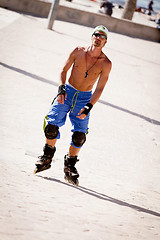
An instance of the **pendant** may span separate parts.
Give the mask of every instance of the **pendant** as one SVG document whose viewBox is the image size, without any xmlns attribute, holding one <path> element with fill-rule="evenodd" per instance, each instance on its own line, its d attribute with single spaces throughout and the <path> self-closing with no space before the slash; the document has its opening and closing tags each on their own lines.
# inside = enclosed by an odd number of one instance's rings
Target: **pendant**
<svg viewBox="0 0 160 240">
<path fill-rule="evenodd" d="M 85 73 L 85 78 L 87 78 L 88 74 L 87 70 Z"/>
</svg>

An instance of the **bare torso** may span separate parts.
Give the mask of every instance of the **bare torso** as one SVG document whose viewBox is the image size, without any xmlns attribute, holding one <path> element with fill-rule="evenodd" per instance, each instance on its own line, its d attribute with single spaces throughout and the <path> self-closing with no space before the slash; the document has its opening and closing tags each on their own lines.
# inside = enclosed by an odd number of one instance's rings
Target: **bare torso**
<svg viewBox="0 0 160 240">
<path fill-rule="evenodd" d="M 108 63 L 110 62 L 103 52 L 100 52 L 100 54 L 97 58 L 97 56 L 91 56 L 90 52 L 86 49 L 82 47 L 78 47 L 75 52 L 75 56 L 71 72 L 71 74 L 68 80 L 71 85 L 77 89 L 81 91 L 88 91 L 92 90 L 93 86 L 98 78 L 101 74 L 105 65 L 106 68 Z M 88 75 L 85 79 L 85 73 L 88 69 Z M 87 53 L 87 58 L 86 56 Z"/>
</svg>

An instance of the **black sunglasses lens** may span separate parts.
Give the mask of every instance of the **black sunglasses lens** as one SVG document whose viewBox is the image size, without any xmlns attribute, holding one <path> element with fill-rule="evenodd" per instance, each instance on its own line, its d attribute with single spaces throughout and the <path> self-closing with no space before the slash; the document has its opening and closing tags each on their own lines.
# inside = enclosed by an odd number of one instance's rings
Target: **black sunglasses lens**
<svg viewBox="0 0 160 240">
<path fill-rule="evenodd" d="M 97 37 L 99 37 L 101 35 L 98 33 L 93 34 Z"/>
<path fill-rule="evenodd" d="M 102 34 L 96 33 L 92 34 L 96 37 L 107 38 Z"/>
</svg>

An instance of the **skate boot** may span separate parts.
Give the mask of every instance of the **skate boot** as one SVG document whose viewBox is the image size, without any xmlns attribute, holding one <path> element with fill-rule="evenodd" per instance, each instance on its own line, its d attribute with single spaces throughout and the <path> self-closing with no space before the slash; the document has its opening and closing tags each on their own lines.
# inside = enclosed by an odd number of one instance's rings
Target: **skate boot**
<svg viewBox="0 0 160 240">
<path fill-rule="evenodd" d="M 44 153 L 43 155 L 38 157 L 40 159 L 36 162 L 35 166 L 36 164 L 36 167 L 34 171 L 35 174 L 42 171 L 50 168 L 51 166 L 52 159 L 56 150 L 56 148 L 51 146 L 47 144 L 46 143 L 43 149 Z"/>
<path fill-rule="evenodd" d="M 77 185 L 78 187 L 79 182 L 78 180 L 79 174 L 76 168 L 75 167 L 76 162 L 80 160 L 77 159 L 77 156 L 74 156 L 68 157 L 68 155 L 65 155 L 64 160 L 64 171 L 65 175 L 64 177 L 66 181 L 74 185 Z"/>
</svg>

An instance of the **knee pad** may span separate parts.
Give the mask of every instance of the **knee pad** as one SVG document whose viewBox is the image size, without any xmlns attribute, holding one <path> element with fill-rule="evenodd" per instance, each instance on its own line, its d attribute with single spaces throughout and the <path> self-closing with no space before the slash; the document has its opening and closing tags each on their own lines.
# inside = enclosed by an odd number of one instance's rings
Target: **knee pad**
<svg viewBox="0 0 160 240">
<path fill-rule="evenodd" d="M 59 126 L 48 124 L 45 128 L 44 133 L 45 131 L 45 135 L 47 139 L 51 139 L 51 140 L 56 138 L 57 137 L 59 132 L 58 127 Z"/>
<path fill-rule="evenodd" d="M 75 131 L 72 136 L 72 140 L 73 144 L 77 147 L 80 147 L 85 143 L 86 139 L 86 134 L 82 132 L 76 131 Z"/>
</svg>

